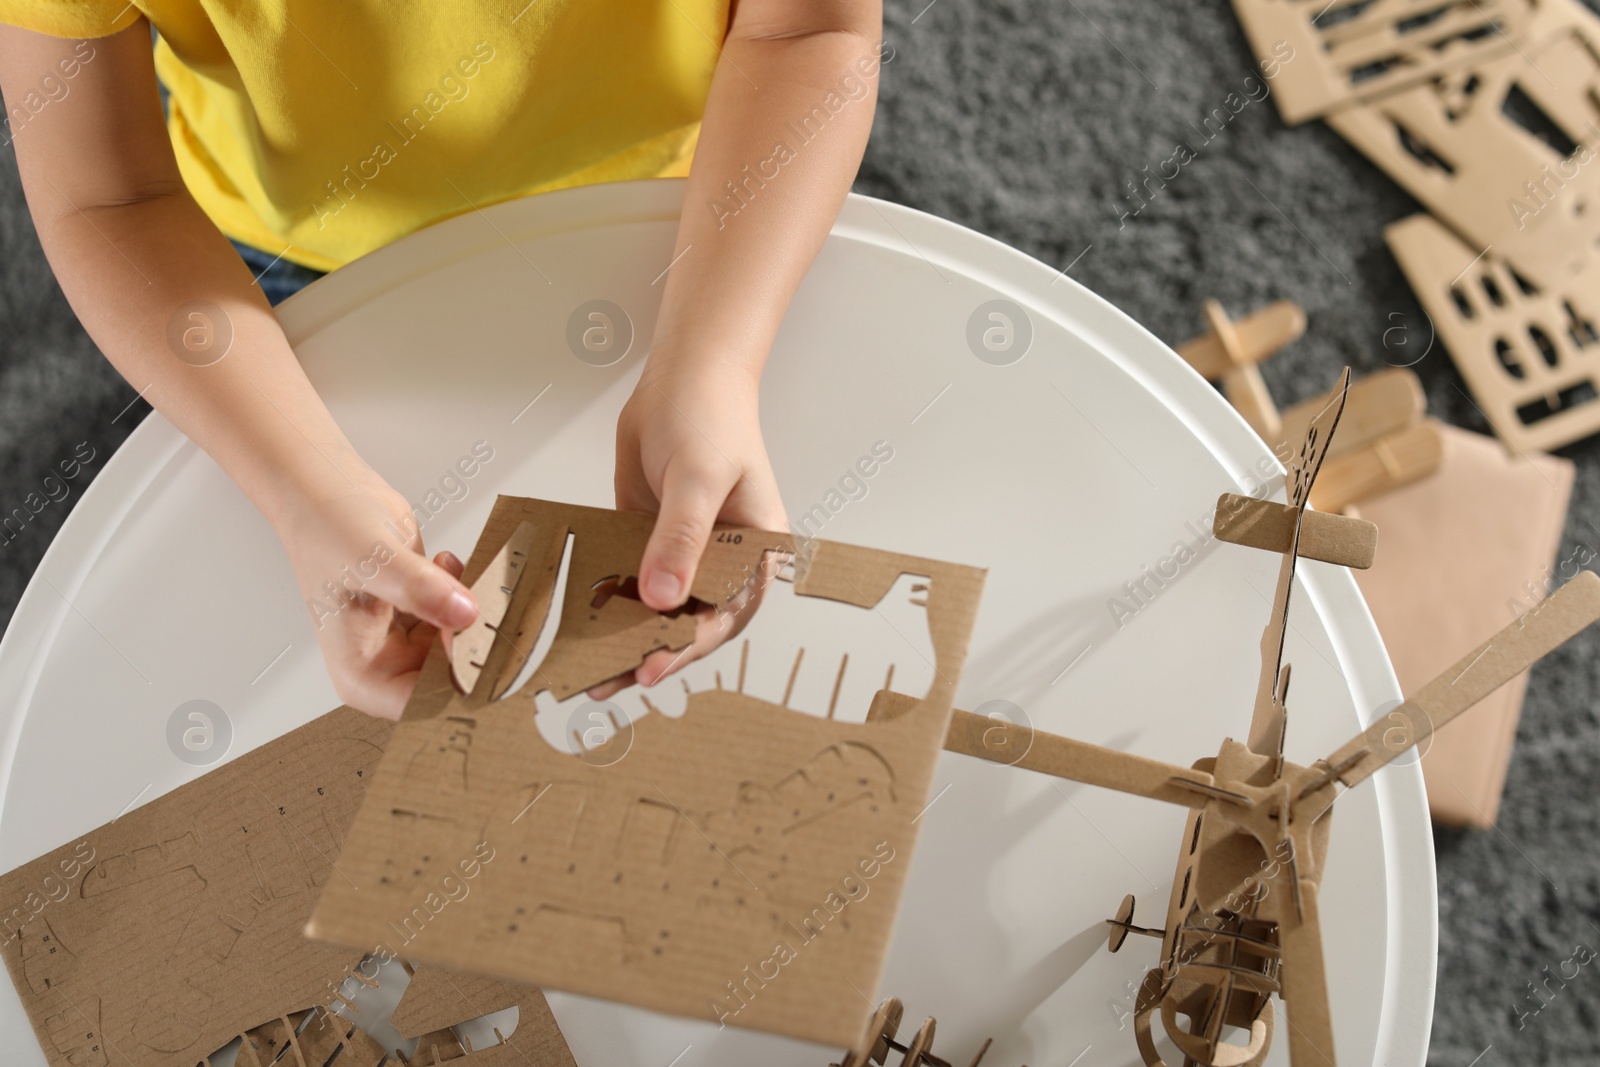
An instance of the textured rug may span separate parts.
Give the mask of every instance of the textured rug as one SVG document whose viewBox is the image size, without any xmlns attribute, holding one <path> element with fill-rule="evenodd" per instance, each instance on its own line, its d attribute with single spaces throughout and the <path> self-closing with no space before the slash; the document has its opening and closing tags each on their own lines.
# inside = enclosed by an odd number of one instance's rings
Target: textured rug
<svg viewBox="0 0 1600 1067">
<path fill-rule="evenodd" d="M 1226 0 L 916 0 L 889 3 L 885 36 L 896 52 L 884 69 L 874 135 L 856 189 L 963 223 L 1062 268 L 1171 343 L 1200 332 L 1199 301 L 1214 296 L 1236 314 L 1278 298 L 1293 298 L 1309 313 L 1309 334 L 1266 365 L 1265 377 L 1282 406 L 1320 391 L 1346 362 L 1359 374 L 1381 368 L 1401 340 L 1425 345 L 1427 321 L 1380 237 L 1383 226 L 1418 209 L 1409 197 L 1319 122 L 1292 129 L 1281 124 L 1270 100 L 1252 100 L 1214 137 L 1195 128 L 1255 71 L 1243 36 Z M 1532 677 L 1497 831 L 1437 833 L 1442 951 L 1430 1064 L 1591 1065 L 1600 1061 L 1600 976 L 1593 965 L 1540 1002 L 1529 991 L 1584 945 L 1600 951 L 1600 716 L 1600 635 L 1591 631 L 1544 662 Z M 0 503 L 21 501 L 59 461 L 93 451 L 66 498 L 50 503 L 13 542 L 0 542 L 0 624 L 4 624 L 55 531 L 95 471 L 149 409 L 87 341 L 51 276 L 25 211 L 10 150 L 0 151 Z M 1600 443 L 1600 436 L 1564 450 L 1579 466 L 1563 553 L 1600 544 Z M 1437 347 L 1416 366 L 1434 413 L 1468 429 L 1488 432 L 1448 357 Z M 1195 153 L 1152 199 L 1136 200 L 1126 188 L 1171 156 L 1181 140 Z"/>
</svg>

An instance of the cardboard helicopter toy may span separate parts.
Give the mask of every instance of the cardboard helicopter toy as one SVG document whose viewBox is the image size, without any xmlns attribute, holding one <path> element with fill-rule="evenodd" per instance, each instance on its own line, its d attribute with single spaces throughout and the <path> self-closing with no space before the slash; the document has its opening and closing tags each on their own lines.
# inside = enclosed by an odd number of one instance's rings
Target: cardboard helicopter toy
<svg viewBox="0 0 1600 1067">
<path fill-rule="evenodd" d="M 1328 757 L 1306 767 L 1284 759 L 1290 667 L 1282 662 L 1291 589 L 1300 555 L 1357 568 L 1371 565 L 1377 528 L 1365 520 L 1307 510 L 1312 488 L 1345 404 L 1350 382 L 1347 368 L 1326 407 L 1312 420 L 1291 469 L 1287 505 L 1224 493 L 1215 525 L 1219 540 L 1283 553 L 1277 590 L 1262 640 L 1259 684 L 1246 742 L 1225 738 L 1217 755 L 1183 768 L 956 709 L 945 748 L 988 760 L 1163 801 L 1189 809 L 1164 929 L 1134 925 L 1134 898 L 1126 896 L 1109 922 L 1108 949 L 1118 952 L 1130 932 L 1162 938 L 1160 963 L 1145 974 L 1134 1014 L 1137 1045 L 1147 1067 L 1166 1067 L 1155 1045 L 1155 1018 L 1189 1063 L 1215 1067 L 1254 1067 L 1264 1062 L 1274 1030 L 1273 994 L 1286 1006 L 1291 1062 L 1299 1067 L 1335 1063 L 1320 923 L 1319 890 L 1325 870 L 1332 811 L 1340 787 L 1356 786 L 1600 617 L 1600 576 L 1586 570 Z M 873 714 L 895 714 L 906 698 L 885 689 L 874 702 Z M 1244 1044 L 1226 1040 L 1229 1027 L 1245 1033 Z"/>
</svg>

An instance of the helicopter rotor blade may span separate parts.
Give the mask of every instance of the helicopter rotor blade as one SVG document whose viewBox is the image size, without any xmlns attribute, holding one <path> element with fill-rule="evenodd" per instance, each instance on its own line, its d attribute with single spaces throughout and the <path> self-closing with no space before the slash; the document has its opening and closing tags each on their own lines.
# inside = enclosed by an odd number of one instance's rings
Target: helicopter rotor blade
<svg viewBox="0 0 1600 1067">
<path fill-rule="evenodd" d="M 994 762 L 1187 807 L 1202 807 L 1214 791 L 1214 780 L 1210 774 L 1033 729 L 1029 727 L 957 709 L 953 711 L 944 749 Z"/>
<path fill-rule="evenodd" d="M 1280 924 L 1279 933 L 1281 956 L 1280 985 L 1289 1031 L 1290 1062 L 1295 1067 L 1335 1067 L 1336 1062 L 1318 906 L 1318 886 L 1312 880 L 1300 880 L 1299 885 L 1300 922 L 1296 925 Z"/>
<path fill-rule="evenodd" d="M 1346 767 L 1335 776 L 1348 787 L 1356 785 L 1403 752 L 1420 742 L 1600 618 L 1600 574 L 1585 570 L 1508 626 L 1326 759 L 1331 768 Z"/>
</svg>

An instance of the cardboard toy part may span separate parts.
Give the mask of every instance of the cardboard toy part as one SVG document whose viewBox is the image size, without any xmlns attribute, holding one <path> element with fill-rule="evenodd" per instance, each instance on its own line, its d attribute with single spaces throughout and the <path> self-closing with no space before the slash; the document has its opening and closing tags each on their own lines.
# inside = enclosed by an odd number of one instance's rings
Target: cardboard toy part
<svg viewBox="0 0 1600 1067">
<path fill-rule="evenodd" d="M 1280 301 L 1236 323 L 1232 322 L 1218 301 L 1208 299 L 1202 308 L 1210 330 L 1206 335 L 1179 346 L 1179 354 L 1206 378 L 1221 380 L 1225 395 L 1251 426 L 1267 441 L 1276 441 L 1282 430 L 1282 421 L 1258 369 L 1259 363 L 1305 333 L 1306 321 L 1303 311 L 1291 301 Z"/>
<path fill-rule="evenodd" d="M 1513 41 L 1540 5 L 1536 0 L 1379 0 L 1375 3 L 1343 0 L 1234 0 L 1234 7 L 1264 72 L 1272 81 L 1273 94 L 1283 121 L 1292 125 L 1453 72 L 1480 60 L 1513 50 Z"/>
<path fill-rule="evenodd" d="M 1596 403 L 1600 374 L 1600 258 L 1595 258 L 1583 272 L 1544 288 L 1532 286 L 1494 248 L 1481 255 L 1429 215 L 1417 214 L 1390 225 L 1385 234 L 1388 244 L 1493 431 L 1515 451 L 1554 450 L 1600 431 L 1600 403 Z"/>
<path fill-rule="evenodd" d="M 956 710 L 945 743 L 951 751 L 1174 804 L 1188 810 L 1164 926 L 1139 925 L 1132 896 L 1125 897 L 1108 921 L 1108 949 L 1118 952 L 1132 933 L 1161 939 L 1160 962 L 1147 973 L 1136 1000 L 1134 1031 L 1141 1057 L 1149 1067 L 1164 1067 L 1156 1042 L 1156 1022 L 1188 1062 L 1215 1067 L 1261 1065 L 1277 1029 L 1273 997 L 1285 1006 L 1291 1064 L 1302 1067 L 1335 1063 L 1321 935 L 1319 895 L 1328 860 L 1329 826 L 1339 786 L 1354 787 L 1401 754 L 1428 740 L 1432 734 L 1600 617 L 1600 576 L 1585 570 L 1329 756 L 1305 767 L 1283 756 L 1290 672 L 1283 660 L 1284 636 L 1300 543 L 1313 513 L 1305 509 L 1319 469 L 1327 458 L 1350 390 L 1346 370 L 1328 403 L 1313 417 L 1291 465 L 1288 507 L 1295 522 L 1289 533 L 1234 540 L 1283 553 L 1276 598 L 1261 640 L 1262 665 L 1246 743 L 1224 738 L 1218 753 L 1184 768 Z M 885 690 L 874 702 L 873 715 L 893 720 L 912 700 Z M 1219 510 L 1218 535 L 1226 522 Z"/>
<path fill-rule="evenodd" d="M 936 1019 L 928 1017 L 914 1034 L 902 1041 L 897 1039 L 904 1014 L 903 1006 L 898 998 L 890 997 L 881 1003 L 874 1013 L 868 1027 L 867 1038 L 860 1048 L 849 1052 L 838 1062 L 828 1067 L 865 1067 L 890 1063 L 892 1056 L 895 1067 L 953 1067 L 953 1062 L 933 1053 Z M 969 1063 L 969 1067 L 979 1067 L 992 1044 L 992 1039 L 986 1039 Z"/>
<path fill-rule="evenodd" d="M 718 528 L 690 591 L 696 604 L 721 609 L 770 576 L 842 613 L 876 611 L 902 575 L 915 575 L 911 603 L 926 623 L 934 660 L 932 688 L 892 719 L 854 722 L 785 708 L 731 686 L 690 693 L 683 714 L 645 713 L 597 748 L 552 746 L 535 719 L 568 711 L 554 704 L 629 671 L 656 649 L 682 650 L 694 639 L 696 612 L 659 614 L 635 599 L 633 578 L 653 524 L 653 516 L 501 497 L 464 574 L 470 585 L 488 573 L 507 590 L 490 646 L 452 665 L 438 646 L 432 652 L 339 856 L 340 876 L 324 888 L 307 931 L 315 938 L 362 948 L 407 934 L 407 958 L 582 993 L 685 1016 L 855 1048 L 869 1021 L 861 999 L 877 987 L 934 767 L 944 741 L 984 572 L 938 561 L 755 530 Z M 476 871 L 471 897 L 430 909 L 443 879 L 464 861 Z M 759 609 L 748 634 L 761 643 Z"/>
<path fill-rule="evenodd" d="M 365 1032 L 369 1019 L 348 1016 L 351 1002 L 340 989 L 352 975 L 371 984 L 363 950 L 336 949 L 308 941 L 301 935 L 317 892 L 342 877 L 335 858 L 392 731 L 392 724 L 341 708 L 255 750 L 0 878 L 6 966 L 51 1067 L 165 1067 L 210 1064 L 212 1055 L 239 1038 L 236 1063 L 256 1067 L 278 1063 L 371 1065 L 405 1063 L 404 1049 L 385 1048 Z M 396 1017 L 405 1038 L 423 1039 L 408 1055 L 413 1064 L 433 1064 L 433 1048 L 469 1067 L 505 1067 L 526 1062 L 514 1048 L 543 1050 L 539 1063 L 573 1065 L 559 1030 L 538 989 L 482 984 L 423 968 L 400 1001 L 411 1031 Z M 449 1028 L 511 1006 L 520 1008 L 515 1030 L 500 1044 L 468 1051 Z M 471 883 L 458 873 L 459 890 L 471 892 Z"/>
<path fill-rule="evenodd" d="M 1325 116 L 1330 125 L 1478 252 L 1491 249 L 1532 286 L 1547 291 L 1592 268 L 1600 254 L 1600 175 L 1586 165 L 1600 146 L 1600 103 L 1591 90 L 1600 83 L 1600 17 L 1576 0 L 1542 0 L 1516 49 L 1505 49 L 1458 71 Z"/>
<path fill-rule="evenodd" d="M 1600 169 L 1590 165 L 1600 153 L 1600 14 L 1576 0 L 1233 0 L 1286 122 L 1319 116 L 1430 211 L 1389 227 L 1388 241 L 1424 308 L 1497 433 L 1515 450 L 1558 448 L 1600 430 L 1593 363 L 1600 341 L 1595 332 L 1596 293 L 1600 291 Z M 1412 432 L 1402 463 L 1439 449 Z"/>
<path fill-rule="evenodd" d="M 1312 502 L 1320 513 L 1342 512 L 1357 503 L 1426 477 L 1437 468 L 1441 454 L 1439 424 L 1425 417 L 1425 399 L 1416 374 L 1405 368 L 1389 368 L 1352 383 L 1343 416 L 1344 432 L 1329 453 Z M 1304 437 L 1314 418 L 1330 404 L 1331 395 L 1317 396 L 1279 413 L 1259 373 L 1258 364 L 1304 333 L 1306 321 L 1303 311 L 1291 301 L 1278 301 L 1233 323 L 1216 301 L 1207 300 L 1204 307 L 1209 333 L 1178 345 L 1176 350 L 1201 376 L 1221 382 L 1226 396 L 1281 460 Z M 1322 518 L 1311 517 L 1304 535 L 1317 546 L 1336 527 L 1320 525 Z M 1240 529 L 1261 523 L 1263 509 L 1256 501 L 1229 528 Z M 1330 558 L 1302 545 L 1300 555 L 1360 568 L 1371 564 Z M 1282 515 L 1271 528 L 1284 529 Z"/>
</svg>

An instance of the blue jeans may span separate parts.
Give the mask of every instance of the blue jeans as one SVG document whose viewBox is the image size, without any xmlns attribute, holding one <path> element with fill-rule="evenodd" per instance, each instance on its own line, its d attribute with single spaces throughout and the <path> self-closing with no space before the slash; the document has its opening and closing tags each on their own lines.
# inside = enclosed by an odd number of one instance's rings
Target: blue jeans
<svg viewBox="0 0 1600 1067">
<path fill-rule="evenodd" d="M 283 259 L 244 243 L 229 239 L 260 286 L 270 305 L 275 306 L 318 278 L 322 277 L 323 273 Z M 169 94 L 165 85 L 158 83 L 164 115 L 169 113 Z M 151 29 L 152 43 L 156 40 L 157 35 L 153 25 Z"/>
<path fill-rule="evenodd" d="M 255 277 L 269 303 L 275 306 L 307 285 L 323 276 L 322 272 L 295 263 L 235 240 L 231 242 Z"/>
</svg>

